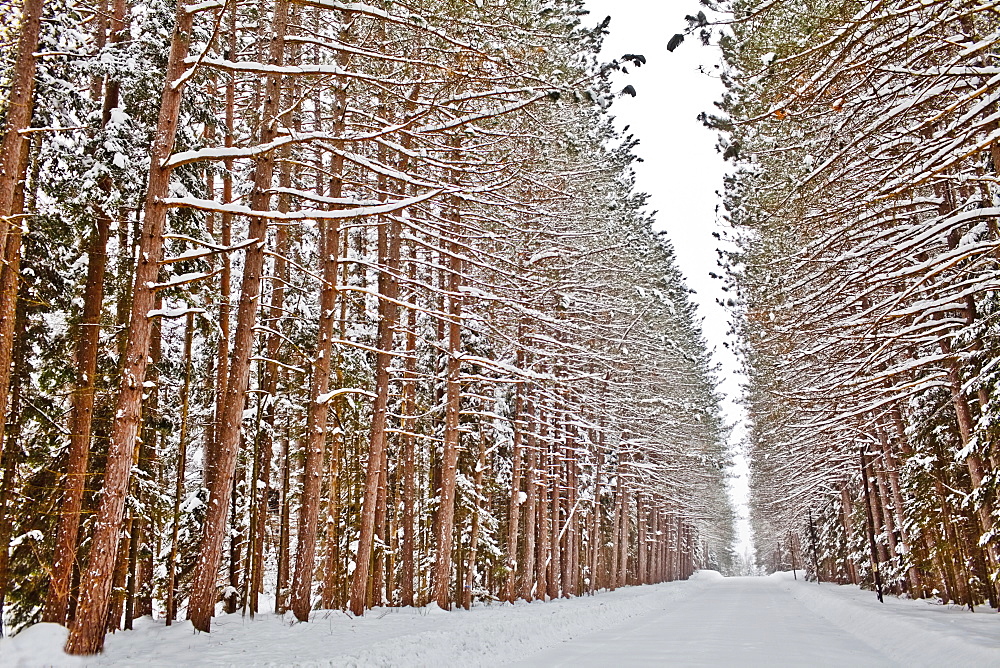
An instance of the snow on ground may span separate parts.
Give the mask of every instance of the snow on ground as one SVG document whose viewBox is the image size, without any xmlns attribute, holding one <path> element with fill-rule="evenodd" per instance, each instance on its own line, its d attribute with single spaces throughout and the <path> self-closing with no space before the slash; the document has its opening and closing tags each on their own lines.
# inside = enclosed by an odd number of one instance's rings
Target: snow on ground
<svg viewBox="0 0 1000 668">
<path fill-rule="evenodd" d="M 470 611 L 443 612 L 435 607 L 420 609 L 377 609 L 360 619 L 339 612 L 317 611 L 309 624 L 298 624 L 289 616 L 259 615 L 254 622 L 237 614 L 216 617 L 211 634 L 196 634 L 186 621 L 167 628 L 161 621 L 137 620 L 137 630 L 109 635 L 104 655 L 83 659 L 65 656 L 59 650 L 67 632 L 56 625 L 36 625 L 12 639 L 0 640 L 0 667 L 66 666 L 70 667 L 249 666 L 476 666 L 499 665 L 548 666 L 731 665 L 887 666 L 1000 665 L 1000 616 L 987 610 L 973 615 L 960 608 L 889 598 L 881 606 L 872 593 L 853 588 L 793 581 L 789 573 L 765 578 L 723 578 L 715 572 L 701 572 L 689 581 L 623 589 L 594 596 L 528 604 L 479 606 Z"/>
<path fill-rule="evenodd" d="M 814 583 L 790 582 L 791 574 L 781 573 L 768 579 L 781 578 L 781 586 L 813 613 L 823 616 L 844 631 L 862 638 L 899 665 L 918 666 L 973 665 L 1000 666 L 1000 614 L 987 607 L 978 608 L 976 613 L 970 613 L 967 608 L 955 605 L 945 606 L 926 600 L 908 600 L 886 595 L 881 605 L 873 592 L 825 583 L 819 586 Z"/>
<path fill-rule="evenodd" d="M 504 665 L 550 646 L 642 616 L 696 594 L 711 580 L 703 576 L 689 581 L 645 587 L 631 587 L 587 597 L 510 605 L 497 604 L 447 612 L 435 607 L 372 610 L 362 618 L 353 618 L 340 611 L 315 611 L 309 624 L 295 623 L 293 616 L 258 615 L 254 621 L 237 614 L 214 617 L 210 634 L 195 633 L 189 622 L 179 622 L 168 628 L 160 621 L 136 620 L 136 631 L 108 635 L 103 656 L 82 660 L 53 653 L 65 639 L 65 630 L 54 625 L 37 625 L 8 640 L 0 640 L 0 667 L 36 668 L 40 666 L 150 668 L 173 666 L 298 666 L 316 668 L 331 666 L 444 666 Z"/>
</svg>

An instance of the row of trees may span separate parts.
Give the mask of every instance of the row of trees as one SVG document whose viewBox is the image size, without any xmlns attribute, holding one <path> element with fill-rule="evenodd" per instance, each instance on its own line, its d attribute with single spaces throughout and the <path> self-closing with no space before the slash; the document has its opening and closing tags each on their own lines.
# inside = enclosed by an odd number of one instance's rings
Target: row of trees
<svg viewBox="0 0 1000 668">
<path fill-rule="evenodd" d="M 727 187 L 727 205 L 736 250 L 727 258 L 739 297 L 738 326 L 744 334 L 751 430 L 753 518 L 759 558 L 774 570 L 796 561 L 831 579 L 865 583 L 920 597 L 997 607 L 1000 542 L 996 533 L 1000 452 L 997 448 L 998 301 L 1000 124 L 998 120 L 997 36 L 1000 23 L 995 7 L 964 0 L 861 2 L 851 0 L 733 1 L 732 29 L 722 41 L 730 71 L 723 115 L 705 120 L 724 131 L 721 148 L 739 164 Z"/>
<path fill-rule="evenodd" d="M 41 620 L 70 625 L 68 652 L 99 652 L 105 634 L 149 613 L 208 631 L 220 600 L 226 611 L 290 610 L 304 622 L 315 605 L 363 614 L 369 607 L 548 598 L 687 576 L 697 565 L 726 565 L 732 515 L 725 493 L 726 437 L 696 316 L 666 240 L 653 231 L 630 169 L 635 141 L 611 129 L 608 74 L 646 62 L 640 55 L 601 65 L 595 56 L 607 23 L 587 28 L 579 0 L 381 2 L 358 4 L 333 0 L 210 0 L 202 3 L 24 0 L 1 70 L 7 87 L 0 210 L 6 259 L 0 279 L 0 407 L 7 416 L 2 452 L 0 602 L 14 627 Z"/>
</svg>

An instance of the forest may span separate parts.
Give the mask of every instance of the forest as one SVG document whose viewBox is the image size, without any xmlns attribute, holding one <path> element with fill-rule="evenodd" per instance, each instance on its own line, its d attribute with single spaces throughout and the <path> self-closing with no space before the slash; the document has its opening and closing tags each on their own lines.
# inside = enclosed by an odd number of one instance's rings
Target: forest
<svg viewBox="0 0 1000 668">
<path fill-rule="evenodd" d="M 288 613 L 305 622 L 313 609 L 364 611 L 381 606 L 459 606 L 593 594 L 596 590 L 686 578 L 697 568 L 727 569 L 732 561 L 733 511 L 725 488 L 732 453 L 694 300 L 633 176 L 636 138 L 614 126 L 609 108 L 635 88 L 613 82 L 646 63 L 645 55 L 598 56 L 609 21 L 589 16 L 581 0 L 9 0 L 0 5 L 0 439 L 0 610 L 6 635 L 43 621 L 68 626 L 70 654 L 99 653 L 107 633 L 131 628 L 142 615 L 208 632 L 216 614 Z M 988 304 L 966 326 L 947 314 L 922 334 L 970 353 L 942 353 L 907 372 L 927 377 L 927 397 L 938 397 L 932 370 L 953 358 L 957 376 L 988 373 L 965 332 L 986 331 Z M 940 299 L 979 295 L 992 241 L 988 233 L 949 261 L 928 236 Z M 986 92 L 949 113 L 968 119 L 962 162 L 948 162 L 964 199 L 990 187 L 983 160 L 966 150 L 992 131 Z M 954 208 L 938 219 L 919 203 L 921 225 L 956 230 L 979 219 Z M 900 399 L 905 418 L 935 415 L 929 398 L 918 412 Z M 971 83 L 937 96 L 972 95 Z M 943 136 L 951 116 L 927 126 Z M 950 518 L 967 512 L 949 495 Z M 817 507 L 817 523 L 829 532 L 827 511 Z M 948 485 L 965 481 L 952 463 Z"/>
<path fill-rule="evenodd" d="M 725 256 L 741 350 L 748 374 L 746 404 L 750 417 L 751 515 L 759 562 L 768 569 L 807 568 L 821 580 L 860 584 L 880 591 L 968 606 L 999 606 L 1000 537 L 997 532 L 1000 413 L 997 390 L 1000 379 L 1000 272 L 1000 103 L 1000 14 L 996 3 L 961 0 L 772 0 L 734 2 L 722 40 L 728 93 L 705 123 L 721 132 L 720 148 L 733 162 L 724 197 L 732 250 Z"/>
</svg>

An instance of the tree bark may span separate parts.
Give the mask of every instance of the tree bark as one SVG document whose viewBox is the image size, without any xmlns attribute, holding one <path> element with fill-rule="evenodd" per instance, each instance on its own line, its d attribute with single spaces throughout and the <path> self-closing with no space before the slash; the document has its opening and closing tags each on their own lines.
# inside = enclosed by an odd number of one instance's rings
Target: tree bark
<svg viewBox="0 0 1000 668">
<path fill-rule="evenodd" d="M 5 239 L 10 225 L 16 223 L 12 218 L 18 184 L 25 178 L 23 154 L 28 151 L 28 141 L 21 131 L 29 127 L 33 113 L 36 63 L 35 53 L 38 46 L 43 5 L 43 0 L 24 0 L 21 10 L 21 22 L 18 41 L 17 55 L 12 74 L 8 98 L 9 102 L 0 150 L 0 247 L 6 247 Z M 6 389 L 9 385 L 9 368 L 3 367 L 0 371 L 0 384 Z M 0 339 L 0 348 L 10 347 L 6 341 Z"/>
<path fill-rule="evenodd" d="M 477 555 L 480 531 L 481 495 L 481 487 L 486 464 L 487 447 L 484 436 L 481 432 L 480 439 L 478 460 L 474 474 L 474 492 L 476 496 L 470 534 L 470 541 L 469 552 L 462 598 L 462 606 L 467 610 L 471 608 L 472 600 L 472 592 L 475 582 Z"/>
<path fill-rule="evenodd" d="M 521 497 L 522 465 L 522 445 L 524 424 L 522 420 L 523 402 L 522 391 L 522 384 L 518 384 L 515 389 L 514 418 L 512 422 L 513 431 L 511 492 L 508 504 L 508 525 L 506 551 L 507 556 L 506 563 L 507 572 L 504 593 L 504 600 L 513 603 L 516 594 L 517 550 L 519 534 Z M 524 360 L 523 350 L 519 349 L 517 355 L 517 368 L 523 368 Z"/>
<path fill-rule="evenodd" d="M 386 432 L 389 389 L 389 366 L 392 357 L 393 337 L 398 309 L 397 305 L 400 232 L 394 216 L 389 222 L 379 227 L 379 246 L 383 269 L 379 273 L 379 292 L 383 298 L 379 300 L 379 315 L 375 377 L 375 396 L 370 434 L 370 445 L 364 486 L 356 567 L 352 576 L 350 603 L 351 613 L 362 616 L 366 607 L 376 528 L 376 519 L 380 487 L 385 474 L 387 438 Z"/>
<path fill-rule="evenodd" d="M 15 445 L 8 448 L 0 449 L 0 637 L 3 637 L 3 608 L 9 585 L 10 538 L 13 524 L 6 520 L 8 505 L 13 495 L 14 476 L 22 455 L 20 446 Z M 15 327 L 9 340 L 13 343 L 18 340 L 18 355 L 12 359 L 23 360 L 24 355 L 19 353 L 24 347 L 24 320 L 23 310 L 15 308 L 13 323 Z M 20 392 L 19 373 L 12 376 L 11 391 L 11 422 L 16 426 L 20 420 Z M 13 216 L 19 216 L 25 212 L 28 184 L 23 179 L 16 187 L 11 212 Z M 7 239 L 8 246 L 20 248 L 22 229 L 22 225 L 13 225 Z M 7 255 L 8 262 L 4 272 L 17 277 L 18 271 L 11 272 L 12 268 L 19 267 L 19 260 Z M 21 171 L 26 174 L 33 150 L 28 150 L 21 154 Z M 16 431 L 6 436 L 13 441 L 17 436 Z M 0 416 L 0 422 L 6 422 L 5 416 Z M 37 177 L 37 168 L 33 177 Z"/>
<path fill-rule="evenodd" d="M 340 235 L 335 221 L 326 221 L 323 228 L 320 258 L 320 270 L 323 281 L 320 297 L 320 316 L 316 355 L 311 377 L 306 454 L 302 475 L 302 490 L 296 562 L 292 588 L 292 609 L 298 621 L 307 621 L 311 607 L 311 595 L 315 558 L 321 490 L 320 485 L 323 470 L 329 400 L 326 396 L 329 387 L 337 291 L 337 276 Z M 340 197 L 338 184 L 331 196 Z"/>
<path fill-rule="evenodd" d="M 841 503 L 845 533 L 848 544 L 848 552 L 854 539 L 852 517 L 853 513 L 850 493 L 846 485 L 841 488 Z M 857 572 L 854 562 L 847 558 L 846 563 L 847 574 L 851 584 L 859 584 Z"/>
<path fill-rule="evenodd" d="M 170 171 L 162 166 L 172 150 L 184 84 L 172 85 L 184 72 L 193 15 L 185 11 L 183 2 L 178 5 L 157 129 L 151 153 L 151 165 L 133 294 L 120 391 L 116 405 L 116 419 L 111 433 L 103 488 L 87 567 L 81 578 L 81 596 L 66 647 L 69 654 L 93 654 L 102 649 L 118 538 L 120 534 L 132 460 L 132 450 L 140 424 L 142 395 L 148 359 L 152 323 L 147 315 L 154 305 L 154 288 L 159 270 L 158 262 L 162 253 L 166 208 L 161 200 L 169 191 Z"/>
<path fill-rule="evenodd" d="M 176 563 L 178 558 L 180 509 L 185 488 L 186 463 L 187 455 L 190 387 L 191 381 L 194 313 L 187 313 L 184 341 L 184 357 L 185 363 L 181 399 L 181 423 L 177 458 L 174 503 L 172 515 L 171 548 L 167 566 L 166 626 L 170 626 L 176 617 L 177 609 Z"/>
<path fill-rule="evenodd" d="M 403 420 L 402 451 L 403 465 L 402 550 L 401 605 L 406 606 L 414 606 L 415 552 L 416 548 L 415 535 L 415 453 L 416 405 L 415 401 L 417 370 L 416 347 L 416 309 L 408 308 L 405 337 L 406 345 L 406 355 L 403 382 Z M 415 265 L 411 265 L 409 277 L 412 284 L 415 278 Z"/>
<path fill-rule="evenodd" d="M 457 242 L 453 241 L 449 243 L 448 264 L 448 295 L 449 311 L 447 348 L 445 418 L 441 488 L 436 541 L 436 558 L 434 570 L 433 597 L 441 609 L 449 609 L 451 600 L 450 592 L 458 454 L 460 443 L 459 423 L 461 398 L 460 371 L 462 300 L 460 293 L 462 269 L 461 250 Z M 459 201 L 457 197 L 452 202 L 455 235 L 459 233 L 460 218 Z"/>
<path fill-rule="evenodd" d="M 248 238 L 259 240 L 246 251 L 233 347 L 226 387 L 226 396 L 216 441 L 216 464 L 211 486 L 203 534 L 196 566 L 188 615 L 196 629 L 209 633 L 217 595 L 216 580 L 221 558 L 230 498 L 232 493 L 242 419 L 247 393 L 255 325 L 259 308 L 267 229 L 267 219 L 252 217 L 248 229 Z M 271 73 L 267 78 L 262 117 L 261 144 L 269 144 L 277 135 L 277 115 L 281 99 L 281 75 Z M 275 160 L 272 151 L 258 158 L 254 173 L 254 184 L 250 201 L 252 210 L 265 210 L 269 204 Z M 288 0 L 276 0 L 270 54 L 271 64 L 281 66 L 284 61 L 284 40 L 287 26 Z"/>
<path fill-rule="evenodd" d="M 525 478 L 525 491 L 527 496 L 524 511 L 525 516 L 523 557 L 521 561 L 521 598 L 527 601 L 533 600 L 533 587 L 535 580 L 535 562 L 536 510 L 538 490 L 538 484 L 536 480 L 538 455 L 535 436 L 532 430 L 534 424 L 529 405 L 527 413 L 528 454 L 527 471 Z"/>
<path fill-rule="evenodd" d="M 281 614 L 285 612 L 287 607 L 289 560 L 290 524 L 290 470 L 291 466 L 290 447 L 290 440 L 287 425 L 282 437 L 281 464 L 281 479 L 282 483 L 279 539 L 277 549 L 277 578 L 275 596 L 275 614 Z"/>
<path fill-rule="evenodd" d="M 224 408 L 229 371 L 229 351 L 231 308 L 231 261 L 229 253 L 222 253 L 219 286 L 219 336 L 217 342 L 215 361 L 214 418 L 206 434 L 203 467 L 203 484 L 206 489 L 212 489 L 217 458 L 217 443 Z M 233 148 L 235 141 L 235 75 L 230 75 L 225 87 L 225 120 L 226 128 L 224 142 L 225 148 Z M 234 197 L 233 188 L 233 176 L 234 161 L 228 158 L 224 161 L 223 182 L 223 201 L 232 202 Z M 221 221 L 220 240 L 222 246 L 227 248 L 232 245 L 232 214 L 224 211 L 220 217 Z M 230 53 L 236 53 L 237 37 L 237 6 L 235 2 L 230 10 L 228 32 L 228 46 Z M 216 194 L 210 191 L 210 197 Z"/>
<path fill-rule="evenodd" d="M 68 609 L 70 586 L 77 547 L 77 540 L 89 454 L 95 398 L 95 378 L 99 351 L 100 329 L 107 259 L 106 249 L 112 220 L 105 211 L 98 210 L 95 219 L 95 227 L 88 250 L 88 271 L 85 285 L 83 310 L 77 335 L 76 356 L 77 375 L 71 400 L 70 441 L 67 468 L 63 484 L 63 499 L 61 504 L 53 566 L 42 621 L 65 624 Z M 111 43 L 120 43 L 127 37 L 124 24 L 127 8 L 125 0 L 114 0 L 113 9 Z M 101 127 L 106 127 L 110 120 L 112 110 L 118 106 L 120 86 L 118 81 L 108 80 L 105 87 Z M 111 184 L 106 181 L 100 185 L 103 192 L 110 192 Z"/>
</svg>

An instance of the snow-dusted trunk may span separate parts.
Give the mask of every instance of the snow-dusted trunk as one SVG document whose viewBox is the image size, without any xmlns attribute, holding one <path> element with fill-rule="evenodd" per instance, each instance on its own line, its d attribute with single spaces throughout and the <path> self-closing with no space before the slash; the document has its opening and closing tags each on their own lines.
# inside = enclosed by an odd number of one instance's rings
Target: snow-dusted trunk
<svg viewBox="0 0 1000 668">
<path fill-rule="evenodd" d="M 416 490 L 415 485 L 416 405 L 415 400 L 417 372 L 416 345 L 416 309 L 408 308 L 405 331 L 406 358 L 404 364 L 403 389 L 403 433 L 401 437 L 402 453 L 402 545 L 401 606 L 414 606 L 415 553 L 416 549 L 415 522 L 415 512 Z M 415 280 L 415 264 L 411 263 L 409 273 L 410 283 Z"/>
<path fill-rule="evenodd" d="M 248 606 L 252 617 L 259 611 L 259 595 L 263 586 L 266 532 L 269 499 L 271 491 L 271 464 L 273 453 L 278 383 L 282 371 L 277 362 L 282 343 L 281 324 L 284 313 L 285 286 L 289 276 L 288 263 L 285 257 L 289 249 L 289 235 L 287 226 L 280 226 L 276 232 L 275 243 L 276 255 L 273 266 L 275 279 L 272 283 L 267 326 L 268 332 L 265 340 L 263 370 L 260 386 L 263 404 L 260 419 L 263 428 L 259 428 L 255 440 L 254 482 L 251 487 L 251 497 L 253 505 L 249 546 L 250 573 L 247 584 L 247 599 L 244 603 Z M 284 188 L 291 188 L 291 165 L 286 161 L 282 166 L 278 184 Z M 281 195 L 278 202 L 278 212 L 288 212 L 290 208 L 289 196 Z"/>
<path fill-rule="evenodd" d="M 640 494 L 636 496 L 637 558 L 636 569 L 637 567 L 636 584 L 646 584 L 647 554 L 647 522 L 648 518 L 645 511 L 645 496 Z"/>
<path fill-rule="evenodd" d="M 560 487 L 562 469 L 559 450 L 558 441 L 554 440 L 549 451 L 549 478 L 550 484 L 549 505 L 551 530 L 549 548 L 549 565 L 547 569 L 548 581 L 547 592 L 550 599 L 559 598 L 562 584 L 562 547 L 561 543 L 562 533 L 562 508 L 563 500 Z M 554 430 L 553 438 L 558 438 L 558 433 Z"/>
<path fill-rule="evenodd" d="M 482 502 L 481 490 L 486 464 L 487 446 L 484 434 L 480 433 L 478 457 L 473 482 L 473 492 L 475 496 L 474 512 L 473 512 L 468 555 L 465 573 L 465 579 L 462 591 L 462 606 L 466 609 L 470 609 L 472 601 L 472 596 L 475 580 L 481 523 L 480 517 Z"/>
<path fill-rule="evenodd" d="M 853 518 L 853 506 L 850 493 L 846 485 L 841 488 L 841 501 L 842 515 L 845 532 L 849 546 L 853 543 L 854 537 L 852 516 Z M 855 564 L 851 559 L 846 559 L 845 564 L 849 580 L 851 584 L 859 584 L 859 581 Z"/>
<path fill-rule="evenodd" d="M 103 645 L 117 545 L 121 529 L 132 461 L 132 452 L 140 424 L 142 396 L 149 354 L 151 322 L 147 315 L 153 307 L 167 211 L 161 199 L 169 194 L 170 171 L 162 166 L 172 151 L 184 85 L 177 81 L 184 71 L 193 17 L 182 2 L 178 4 L 156 134 L 152 148 L 150 170 L 133 292 L 120 388 L 116 405 L 115 421 L 110 435 L 103 489 L 87 565 L 81 576 L 79 601 L 65 650 L 72 654 L 90 654 L 100 651 Z"/>
<path fill-rule="evenodd" d="M 462 301 L 460 290 L 462 283 L 462 248 L 456 241 L 450 241 L 447 255 L 447 277 L 448 303 L 446 380 L 445 417 L 440 502 L 437 520 L 436 550 L 432 597 L 441 609 L 450 609 L 451 593 L 452 548 L 454 541 L 454 525 L 457 467 L 460 434 L 459 425 L 461 398 L 460 370 Z M 451 205 L 453 221 L 453 234 L 459 235 L 461 222 L 460 199 L 452 196 Z"/>
<path fill-rule="evenodd" d="M 320 250 L 320 273 L 323 282 L 320 293 L 320 307 L 316 354 L 311 375 L 307 441 L 302 477 L 302 488 L 296 561 L 292 590 L 292 610 L 299 621 L 307 621 L 311 605 L 311 588 L 314 570 L 320 500 L 320 485 L 323 469 L 329 407 L 328 393 L 330 376 L 337 294 L 338 255 L 340 246 L 340 232 L 335 219 L 322 223 Z M 340 197 L 341 182 L 338 171 L 331 188 L 331 197 Z M 338 158 L 339 162 L 332 169 L 343 169 L 342 158 Z"/>
<path fill-rule="evenodd" d="M 383 605 L 383 588 L 385 584 L 386 546 L 388 491 L 388 437 L 387 442 L 382 454 L 382 461 L 378 468 L 380 472 L 376 500 L 376 511 L 375 515 L 371 573 L 366 601 L 366 608 Z"/>
<path fill-rule="evenodd" d="M 549 571 L 551 563 L 550 524 L 550 510 L 549 506 L 550 490 L 550 444 L 547 437 L 547 415 L 540 411 L 538 415 L 539 435 L 538 494 L 538 502 L 536 526 L 537 532 L 536 544 L 537 548 L 536 565 L 536 596 L 545 601 L 548 594 Z"/>
<path fill-rule="evenodd" d="M 578 543 L 580 532 L 576 505 L 578 491 L 577 486 L 575 444 L 571 427 L 566 422 L 566 415 L 564 411 L 563 420 L 566 437 L 566 444 L 564 448 L 565 474 L 567 482 L 566 491 L 563 504 L 564 526 L 562 541 L 563 548 L 562 567 L 562 597 L 578 596 L 577 575 L 579 571 L 579 558 Z"/>
<path fill-rule="evenodd" d="M 594 488 L 591 509 L 589 534 L 589 570 L 590 576 L 588 586 L 588 592 L 592 595 L 600 588 L 603 581 L 603 574 L 601 570 L 601 554 L 603 545 L 601 523 L 602 473 L 603 457 L 603 429 L 598 440 L 598 448 L 594 470 Z"/>
<path fill-rule="evenodd" d="M 43 616 L 43 621 L 64 624 L 68 609 L 71 579 L 77 548 L 79 525 L 90 446 L 95 396 L 95 377 L 99 352 L 100 331 L 107 257 L 106 252 L 112 220 L 106 211 L 96 209 L 95 226 L 88 249 L 88 269 L 83 298 L 83 310 L 76 337 L 76 375 L 74 391 L 71 398 L 70 441 L 53 564 Z M 125 21 L 128 6 L 124 0 L 115 0 L 113 6 L 111 43 L 121 43 L 126 38 Z M 109 79 L 104 86 L 102 128 L 110 122 L 112 110 L 119 106 L 120 83 Z M 103 193 L 110 191 L 111 181 L 107 177 L 99 184 Z"/>
<path fill-rule="evenodd" d="M 875 475 L 875 489 L 878 501 L 876 505 L 880 508 L 882 525 L 884 529 L 887 541 L 887 561 L 896 561 L 900 558 L 896 535 L 896 529 L 893 512 L 890 506 L 889 490 L 885 472 L 885 460 L 875 455 L 870 462 Z M 899 582 L 893 582 L 893 589 L 899 590 Z"/>
<path fill-rule="evenodd" d="M 526 497 L 524 507 L 525 524 L 524 529 L 524 543 L 523 556 L 521 564 L 520 598 L 529 601 L 533 600 L 535 575 L 535 561 L 536 509 L 538 492 L 537 471 L 537 464 L 538 458 L 535 435 L 533 431 L 535 423 L 532 418 L 531 412 L 532 408 L 529 403 L 526 410 L 528 442 L 528 454 L 527 471 L 525 479 L 525 487 Z"/>
<path fill-rule="evenodd" d="M 394 216 L 388 223 L 379 226 L 379 247 L 383 268 L 379 275 L 379 291 L 383 298 L 379 300 L 379 316 L 375 379 L 375 395 L 370 436 L 370 444 L 366 471 L 356 566 L 352 578 L 350 602 L 351 611 L 356 615 L 363 615 L 368 598 L 368 589 L 376 528 L 379 493 L 387 460 L 386 456 L 387 438 L 386 432 L 389 391 L 389 367 L 392 357 L 393 338 L 398 308 L 396 304 L 398 293 L 397 275 L 399 264 L 400 234 L 397 221 Z"/>
<path fill-rule="evenodd" d="M 619 586 L 618 575 L 618 567 L 620 551 L 621 530 L 621 519 L 623 494 L 622 469 L 619 465 L 616 477 L 614 496 L 614 504 L 610 518 L 611 530 L 611 550 L 608 577 L 608 588 L 613 591 Z"/>
<path fill-rule="evenodd" d="M 524 425 L 522 413 L 524 409 L 523 392 L 523 384 L 518 384 L 515 389 L 514 416 L 512 421 L 513 433 L 512 454 L 511 491 L 508 503 L 508 524 L 506 548 L 506 566 L 507 570 L 504 588 L 504 600 L 512 603 L 516 597 L 516 577 L 518 566 L 517 552 L 520 523 L 520 509 L 522 502 L 522 448 Z M 524 359 L 523 349 L 519 348 L 517 354 L 517 367 L 523 369 Z"/>
<path fill-rule="evenodd" d="M 21 458 L 20 448 L 13 447 L 0 450 L 0 547 L 0 603 L 0 637 L 3 637 L 3 607 L 8 591 L 10 579 L 10 551 L 9 546 L 13 524 L 7 520 L 8 504 L 12 495 L 14 475 Z M 27 184 L 23 181 L 16 187 L 11 210 L 13 217 L 24 213 Z M 15 384 L 11 389 L 12 401 L 10 420 L 16 428 L 18 417 L 18 389 L 15 376 Z M 15 244 L 20 247 L 22 229 L 20 225 L 11 226 L 7 239 L 8 245 Z M 11 341 L 23 335 L 25 325 L 24 318 L 15 318 L 17 332 L 12 332 Z M 22 153 L 22 172 L 27 173 L 31 150 Z M 15 262 L 11 266 L 16 273 L 18 262 L 14 257 Z M 17 436 L 13 431 L 8 437 L 12 439 Z M 3 273 L 10 273 L 11 269 L 7 268 Z M 24 348 L 23 343 L 17 348 Z"/>
<path fill-rule="evenodd" d="M 27 164 L 22 156 L 29 151 L 28 137 L 20 132 L 30 126 L 33 111 L 36 62 L 35 52 L 38 46 L 43 8 L 43 0 L 24 0 L 21 9 L 21 19 L 16 58 L 11 77 L 3 136 L 0 146 L 0 247 L 6 247 L 5 237 L 10 227 L 20 222 L 12 217 L 19 182 L 23 181 Z M 0 371 L 0 384 L 6 389 L 9 384 L 9 368 L 5 366 Z M 0 340 L 0 348 L 10 346 L 6 340 Z"/>
<path fill-rule="evenodd" d="M 276 573 L 275 614 L 283 614 L 287 609 L 289 566 L 290 521 L 291 503 L 291 440 L 287 424 L 282 432 L 281 445 L 281 504 L 279 524 L 279 533 L 276 558 L 277 564 Z"/>
<path fill-rule="evenodd" d="M 222 253 L 219 284 L 218 336 L 215 355 L 214 410 L 213 420 L 206 432 L 203 465 L 203 484 L 206 489 L 212 488 L 217 460 L 218 434 L 220 430 L 226 395 L 226 386 L 229 376 L 229 354 L 231 315 L 231 261 L 229 253 Z M 235 141 L 235 106 L 236 90 L 235 77 L 229 76 L 225 88 L 225 128 L 224 144 L 227 149 L 232 149 Z M 231 202 L 234 198 L 233 178 L 234 162 L 231 158 L 225 158 L 222 179 L 222 196 L 224 202 Z M 237 6 L 234 2 L 229 12 L 227 41 L 230 53 L 236 53 L 237 41 Z M 228 249 L 232 244 L 232 213 L 221 212 L 220 244 Z"/>
<path fill-rule="evenodd" d="M 248 228 L 248 238 L 259 240 L 246 251 L 232 352 L 226 388 L 226 396 L 216 441 L 216 465 L 212 479 L 204 529 L 196 564 L 188 615 L 196 629 L 209 632 L 217 596 L 216 580 L 226 533 L 226 524 L 233 487 L 243 412 L 245 406 L 254 338 L 254 329 L 260 304 L 261 282 L 265 256 L 267 219 L 252 216 Z M 281 98 L 281 75 L 271 73 L 266 80 L 262 119 L 261 144 L 271 143 L 277 135 L 277 114 Z M 252 210 L 265 210 L 269 203 L 275 159 L 272 151 L 257 158 L 250 201 Z M 271 63 L 281 66 L 284 59 L 284 40 L 287 24 L 288 0 L 278 0 L 275 4 L 270 52 Z"/>
<path fill-rule="evenodd" d="M 870 485 L 869 475 L 864 446 L 860 450 L 860 460 L 861 474 L 864 493 L 867 524 L 868 541 L 872 572 L 878 595 L 879 601 L 883 600 L 881 576 L 879 566 L 880 561 L 875 536 L 875 523 Z"/>
<path fill-rule="evenodd" d="M 186 318 L 184 341 L 184 373 L 181 394 L 181 420 L 177 458 L 173 508 L 171 518 L 171 546 L 167 564 L 166 625 L 170 626 L 177 615 L 177 596 L 176 569 L 179 545 L 179 526 L 181 515 L 180 509 L 184 493 L 189 426 L 190 389 L 191 384 L 194 314 L 189 312 Z"/>
</svg>

